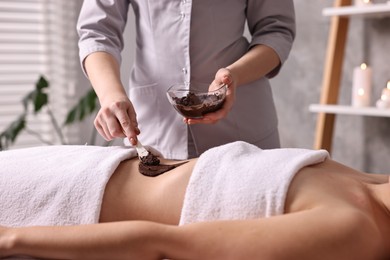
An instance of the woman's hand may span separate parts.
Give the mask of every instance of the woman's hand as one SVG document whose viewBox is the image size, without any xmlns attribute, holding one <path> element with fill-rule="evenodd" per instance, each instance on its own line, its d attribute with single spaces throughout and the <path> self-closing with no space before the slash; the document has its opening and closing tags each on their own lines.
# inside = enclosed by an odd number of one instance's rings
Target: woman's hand
<svg viewBox="0 0 390 260">
<path fill-rule="evenodd" d="M 225 101 L 222 107 L 218 110 L 214 112 L 208 113 L 203 116 L 204 117 L 199 119 L 189 118 L 184 118 L 183 121 L 187 124 L 212 124 L 216 123 L 220 120 L 227 116 L 227 115 L 233 106 L 235 99 L 236 81 L 230 70 L 222 68 L 217 71 L 215 78 L 209 88 L 209 92 L 217 89 L 223 84 L 227 84 L 227 88 L 226 97 Z"/>
<path fill-rule="evenodd" d="M 132 145 L 136 145 L 137 136 L 140 132 L 136 118 L 136 113 L 133 106 L 131 102 L 126 95 L 121 95 L 115 96 L 106 97 L 108 98 L 101 101 L 101 107 L 95 119 L 94 124 L 96 128 L 99 133 L 105 140 L 109 141 L 115 138 L 122 138 L 127 137 Z"/>
</svg>

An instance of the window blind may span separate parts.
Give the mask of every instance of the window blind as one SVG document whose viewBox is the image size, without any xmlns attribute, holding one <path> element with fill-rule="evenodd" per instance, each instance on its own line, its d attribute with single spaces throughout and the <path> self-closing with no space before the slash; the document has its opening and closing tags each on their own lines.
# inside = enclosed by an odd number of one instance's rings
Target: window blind
<svg viewBox="0 0 390 260">
<path fill-rule="evenodd" d="M 49 104 L 58 123 L 62 124 L 66 113 L 75 100 L 76 75 L 80 69 L 78 57 L 76 24 L 78 12 L 77 0 L 0 0 L 0 131 L 2 131 L 23 112 L 22 98 L 35 88 L 35 84 L 42 74 L 50 83 L 49 92 Z M 45 113 L 39 113 L 28 117 L 28 128 L 52 144 L 59 144 L 60 140 L 56 134 L 49 116 Z M 43 144 L 41 140 L 27 131 L 23 131 L 11 148 L 33 146 Z M 65 138 L 70 142 L 76 138 L 78 130 L 74 129 L 65 131 Z"/>
</svg>

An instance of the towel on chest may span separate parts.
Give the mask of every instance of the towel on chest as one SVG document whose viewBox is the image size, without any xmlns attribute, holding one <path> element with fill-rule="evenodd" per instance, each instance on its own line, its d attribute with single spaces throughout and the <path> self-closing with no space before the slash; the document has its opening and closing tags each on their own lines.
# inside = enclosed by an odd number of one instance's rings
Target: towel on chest
<svg viewBox="0 0 390 260">
<path fill-rule="evenodd" d="M 251 219 L 283 214 L 286 194 L 290 183 L 295 174 L 303 167 L 324 161 L 329 155 L 327 151 L 323 150 L 318 151 L 294 148 L 263 150 L 253 145 L 239 141 L 211 149 L 202 154 L 196 164 L 187 188 L 180 220 L 180 225 L 203 221 L 224 220 L 236 220 Z"/>
<path fill-rule="evenodd" d="M 109 179 L 121 161 L 137 156 L 136 151 L 132 148 L 116 146 L 108 147 L 90 146 L 64 145 L 62 146 L 48 146 L 20 149 L 0 152 L 0 225 L 9 226 L 57 225 L 89 224 L 98 222 L 104 190 Z"/>
</svg>

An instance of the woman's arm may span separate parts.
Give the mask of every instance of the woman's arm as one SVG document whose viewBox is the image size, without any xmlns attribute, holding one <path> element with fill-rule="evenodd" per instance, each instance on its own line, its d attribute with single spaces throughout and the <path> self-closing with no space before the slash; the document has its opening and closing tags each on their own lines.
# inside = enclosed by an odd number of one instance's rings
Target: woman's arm
<svg viewBox="0 0 390 260">
<path fill-rule="evenodd" d="M 178 234 L 170 244 L 175 246 L 174 250 L 166 245 L 165 249 L 169 249 L 175 254 L 166 254 L 169 259 L 208 259 L 212 260 L 243 259 L 300 260 L 305 259 L 328 260 L 337 260 L 354 259 L 359 260 L 380 259 L 379 254 L 380 235 L 371 219 L 359 211 L 342 207 L 337 208 L 317 207 L 319 208 L 264 219 L 241 221 L 223 221 L 199 223 L 183 226 Z"/>
<path fill-rule="evenodd" d="M 129 221 L 125 222 L 117 222 L 89 225 L 57 227 L 38 227 L 6 228 L 0 227 L 0 257 L 19 255 L 26 255 L 40 258 L 53 259 L 108 260 L 141 259 L 145 260 L 152 259 L 162 259 L 160 252 L 159 241 L 164 241 L 164 234 L 172 228 L 171 226 L 141 221 Z"/>
<path fill-rule="evenodd" d="M 379 249 L 378 244 L 380 237 L 371 220 L 365 215 L 358 211 L 345 208 L 332 208 L 320 207 L 315 209 L 274 217 L 255 220 L 237 221 L 221 221 L 197 223 L 179 227 L 159 224 L 150 222 L 135 221 L 68 227 L 39 227 L 8 229 L 0 230 L 0 257 L 14 254 L 59 259 L 172 259 L 208 259 L 212 260 L 243 259 L 286 259 L 290 260 L 299 259 L 337 260 L 354 259 L 359 260 L 378 259 Z"/>
</svg>

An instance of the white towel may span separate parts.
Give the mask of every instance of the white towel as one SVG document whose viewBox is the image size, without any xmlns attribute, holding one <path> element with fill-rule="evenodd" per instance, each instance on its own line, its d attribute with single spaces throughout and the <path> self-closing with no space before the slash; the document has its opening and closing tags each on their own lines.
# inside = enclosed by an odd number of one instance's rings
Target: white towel
<svg viewBox="0 0 390 260">
<path fill-rule="evenodd" d="M 324 150 L 316 151 L 296 148 L 263 150 L 253 145 L 240 141 L 211 149 L 202 154 L 196 164 L 187 188 L 180 221 L 180 225 L 203 221 L 224 220 L 234 220 L 251 219 L 283 214 L 286 194 L 291 180 L 298 171 L 305 166 L 322 162 L 330 155 Z"/>
<path fill-rule="evenodd" d="M 0 152 L 0 225 L 9 226 L 57 225 L 89 224 L 98 222 L 104 190 L 110 177 L 121 161 L 137 156 L 134 148 L 116 146 L 110 147 L 64 145 L 65 146 L 48 146 L 13 150 Z"/>
</svg>

